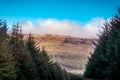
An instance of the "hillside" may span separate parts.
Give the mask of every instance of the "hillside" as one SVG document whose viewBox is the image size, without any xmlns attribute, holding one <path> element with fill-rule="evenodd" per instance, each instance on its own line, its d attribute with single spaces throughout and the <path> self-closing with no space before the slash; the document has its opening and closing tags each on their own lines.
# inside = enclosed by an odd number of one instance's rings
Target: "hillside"
<svg viewBox="0 0 120 80">
<path fill-rule="evenodd" d="M 69 72 L 77 74 L 82 73 L 83 73 L 84 69 L 85 69 L 85 65 L 90 54 L 90 52 L 94 51 L 93 50 L 93 46 L 94 47 L 92 43 L 94 40 L 95 39 L 90 39 L 76 38 L 68 36 L 64 36 L 54 35 L 47 34 L 49 35 L 33 35 L 33 36 L 38 43 L 39 45 L 40 43 L 40 47 L 43 47 L 44 46 L 47 51 L 52 58 L 53 60 L 54 61 L 61 65 L 61 67 L 62 67 L 68 71 Z M 24 36 L 27 37 L 27 35 Z"/>
</svg>

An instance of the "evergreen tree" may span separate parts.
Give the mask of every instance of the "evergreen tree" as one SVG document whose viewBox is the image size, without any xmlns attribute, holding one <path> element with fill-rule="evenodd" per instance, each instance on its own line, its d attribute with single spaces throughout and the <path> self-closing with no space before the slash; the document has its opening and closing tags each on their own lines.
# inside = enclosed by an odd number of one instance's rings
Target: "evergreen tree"
<svg viewBox="0 0 120 80">
<path fill-rule="evenodd" d="M 63 71 L 63 75 L 65 79 L 66 80 L 71 80 L 70 77 L 69 73 L 64 69 L 63 69 L 62 73 Z"/>
<path fill-rule="evenodd" d="M 111 19 L 110 22 L 106 23 L 105 26 L 104 32 L 102 34 L 99 38 L 98 43 L 96 46 L 95 50 L 92 55 L 91 53 L 91 58 L 89 58 L 89 61 L 87 65 L 86 70 L 84 74 L 84 77 L 89 78 L 101 79 L 112 80 L 119 80 L 120 78 L 119 73 L 120 75 L 120 44 L 119 46 L 120 42 L 120 15 L 117 15 Z"/>
<path fill-rule="evenodd" d="M 96 47 L 93 53 L 91 53 L 91 58 L 90 56 L 89 61 L 86 67 L 86 71 L 84 73 L 84 77 L 89 78 L 100 78 L 98 79 L 103 78 L 105 78 L 104 71 L 106 67 L 108 64 L 106 60 L 106 55 L 107 49 L 106 50 L 107 46 L 106 42 L 107 44 L 109 29 L 107 25 L 105 26 L 107 27 L 105 27 L 103 32 L 101 36 L 99 36 L 99 39 L 97 41 Z"/>
<path fill-rule="evenodd" d="M 53 77 L 53 80 L 65 80 L 65 77 L 64 77 L 61 67 L 57 64 L 55 62 L 51 68 L 51 72 Z"/>
<path fill-rule="evenodd" d="M 38 45 L 34 40 L 34 39 L 30 33 L 28 40 L 26 42 L 23 38 L 22 30 L 19 24 L 13 25 L 12 31 L 11 34 L 8 35 L 7 32 L 7 26 L 5 21 L 2 21 L 0 20 L 0 54 L 0 80 L 70 80 L 69 74 L 64 70 L 57 64 L 52 62 L 48 54 L 45 50 L 44 47 L 40 50 Z"/>
<path fill-rule="evenodd" d="M 8 43 L 9 38 L 8 40 L 7 30 L 7 26 L 6 21 L 0 20 L 0 80 L 15 80 L 15 75 L 14 66 L 14 62 L 12 60 L 12 56 L 9 51 L 10 51 Z"/>
<path fill-rule="evenodd" d="M 119 73 L 120 75 L 120 44 L 119 46 L 120 42 L 120 14 L 117 15 L 111 19 L 111 21 L 109 25 L 111 29 L 110 28 L 110 32 L 108 36 L 109 36 L 107 47 L 107 60 L 109 63 L 108 67 L 106 69 L 106 73 L 105 71 L 106 75 L 106 79 L 109 80 L 119 80 L 120 78 Z"/>
<path fill-rule="evenodd" d="M 27 49 L 25 45 L 25 43 L 23 39 L 23 36 L 21 28 L 18 24 L 17 24 L 13 26 L 11 35 L 9 45 L 10 43 L 11 49 L 10 47 L 11 51 L 11 52 L 14 58 L 15 62 L 15 67 L 17 78 L 15 79 L 20 80 L 35 80 L 36 74 L 33 73 L 35 73 L 34 70 L 33 63 L 32 65 L 31 61 L 30 57 L 31 59 L 29 51 L 27 51 Z"/>
<path fill-rule="evenodd" d="M 70 79 L 71 80 L 84 80 L 81 75 L 77 74 L 75 74 L 69 73 Z"/>
<path fill-rule="evenodd" d="M 37 48 L 37 44 L 34 40 L 34 39 L 30 33 L 29 36 L 29 37 L 26 44 L 27 45 L 27 49 L 28 49 L 31 55 L 33 63 L 35 64 L 35 67 L 37 71 L 38 77 L 42 80 L 50 80 L 49 69 L 48 69 L 51 64 L 50 61 L 50 59 L 45 50 L 42 50 L 42 52 L 39 48 L 38 46 Z"/>
<path fill-rule="evenodd" d="M 32 57 L 32 60 L 35 65 L 35 69 L 36 68 L 39 79 L 44 80 L 69 80 L 69 76 L 66 71 L 61 69 L 61 67 L 57 64 L 52 62 L 49 56 L 48 55 L 48 54 L 45 50 L 43 46 L 42 50 L 40 50 L 38 44 L 35 42 L 33 36 L 32 38 L 32 34 L 29 34 L 29 35 L 26 45 L 27 45 L 27 49 L 28 49 Z"/>
</svg>

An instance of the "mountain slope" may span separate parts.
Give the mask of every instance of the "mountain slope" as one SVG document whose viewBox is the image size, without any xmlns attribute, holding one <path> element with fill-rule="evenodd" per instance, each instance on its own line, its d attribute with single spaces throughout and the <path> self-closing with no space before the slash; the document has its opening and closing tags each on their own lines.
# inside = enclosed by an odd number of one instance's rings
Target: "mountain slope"
<svg viewBox="0 0 120 80">
<path fill-rule="evenodd" d="M 90 52 L 92 52 L 94 47 L 92 43 L 95 39 L 90 39 L 76 38 L 67 36 L 53 35 L 47 34 L 49 35 L 33 35 L 33 36 L 35 39 L 40 45 L 40 47 L 43 47 L 44 46 L 47 51 L 52 58 L 53 60 L 54 61 L 60 64 L 61 66 L 62 67 L 68 71 L 69 72 L 77 74 L 82 73 L 83 73 L 84 69 L 85 69 L 85 65 L 90 54 Z M 25 38 L 27 36 L 26 34 Z"/>
</svg>

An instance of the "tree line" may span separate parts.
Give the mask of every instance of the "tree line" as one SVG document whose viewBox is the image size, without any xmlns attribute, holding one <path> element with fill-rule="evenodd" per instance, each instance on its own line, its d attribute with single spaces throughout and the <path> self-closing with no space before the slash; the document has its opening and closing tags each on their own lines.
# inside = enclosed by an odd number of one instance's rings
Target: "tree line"
<svg viewBox="0 0 120 80">
<path fill-rule="evenodd" d="M 13 25 L 11 32 L 12 33 L 8 33 L 8 29 L 6 21 L 0 20 L 0 80 L 82 80 L 81 76 L 77 75 L 71 74 L 67 72 L 58 65 L 57 63 L 53 62 L 52 62 L 51 58 L 45 50 L 44 48 L 40 49 L 31 34 L 30 33 L 26 41 L 23 39 L 24 35 L 23 35 L 21 26 L 18 24 Z M 110 19 L 109 21 L 104 24 L 103 30 L 96 41 L 95 46 L 96 46 L 93 52 L 89 58 L 88 62 L 86 66 L 86 69 L 83 75 L 83 78 L 88 79 L 107 80 L 120 80 L 120 8 L 118 8 L 118 14 L 117 14 Z"/>
<path fill-rule="evenodd" d="M 2 20 L 0 20 L 0 80 L 76 80 L 76 79 L 73 74 L 70 74 L 63 69 L 56 63 L 51 60 L 51 58 L 45 50 L 44 48 L 40 49 L 31 34 L 30 33 L 26 41 L 23 39 L 24 35 L 23 35 L 21 26 L 18 24 L 13 25 L 12 29 L 10 33 L 8 33 L 8 29 L 6 21 Z M 81 80 L 81 78 L 77 78 L 77 79 Z"/>
</svg>

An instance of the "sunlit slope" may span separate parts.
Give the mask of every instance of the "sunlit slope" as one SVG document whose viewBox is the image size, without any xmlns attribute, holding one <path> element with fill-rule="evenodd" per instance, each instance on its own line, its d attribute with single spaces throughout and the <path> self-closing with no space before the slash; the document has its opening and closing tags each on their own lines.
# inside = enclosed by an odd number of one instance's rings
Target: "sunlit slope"
<svg viewBox="0 0 120 80">
<path fill-rule="evenodd" d="M 95 40 L 93 39 L 89 39 L 75 38 L 67 36 L 50 35 L 33 35 L 33 36 L 40 46 L 41 47 L 45 47 L 45 48 L 54 61 L 58 63 L 64 68 L 68 71 L 74 73 L 79 74 L 77 73 L 82 73 L 84 71 L 86 62 L 87 62 L 88 57 L 93 50 L 93 46 L 94 47 L 92 43 Z"/>
</svg>

